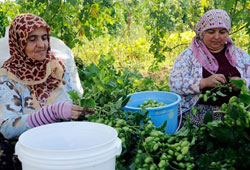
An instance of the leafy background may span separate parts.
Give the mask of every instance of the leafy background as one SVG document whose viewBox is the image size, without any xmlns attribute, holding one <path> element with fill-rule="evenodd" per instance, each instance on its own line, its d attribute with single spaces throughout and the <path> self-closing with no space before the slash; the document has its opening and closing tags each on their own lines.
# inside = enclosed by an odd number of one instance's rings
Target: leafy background
<svg viewBox="0 0 250 170">
<path fill-rule="evenodd" d="M 218 8 L 225 9 L 229 14 L 232 19 L 232 27 L 231 36 L 235 43 L 248 52 L 250 51 L 249 37 L 250 29 L 249 25 L 250 1 L 244 0 L 191 0 L 189 1 L 183 0 L 102 0 L 22 0 L 10 1 L 6 0 L 4 3 L 0 1 L 0 37 L 4 36 L 6 28 L 17 14 L 30 12 L 40 16 L 44 18 L 52 28 L 52 35 L 61 39 L 74 51 L 75 56 L 85 63 L 97 63 L 101 55 L 111 54 L 115 59 L 115 67 L 130 66 L 128 67 L 137 68 L 146 76 L 151 76 L 158 80 L 166 81 L 169 70 L 178 54 L 183 50 L 188 47 L 194 34 L 193 30 L 200 16 L 209 9 Z"/>
</svg>

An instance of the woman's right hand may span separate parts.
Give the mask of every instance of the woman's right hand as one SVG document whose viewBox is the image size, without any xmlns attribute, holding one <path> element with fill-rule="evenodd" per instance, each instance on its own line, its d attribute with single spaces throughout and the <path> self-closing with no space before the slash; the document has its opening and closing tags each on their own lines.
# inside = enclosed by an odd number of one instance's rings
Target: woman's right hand
<svg viewBox="0 0 250 170">
<path fill-rule="evenodd" d="M 81 116 L 83 116 L 87 114 L 93 114 L 94 112 L 94 110 L 90 108 L 82 107 L 77 105 L 73 105 L 72 103 L 70 119 L 77 119 Z"/>
<path fill-rule="evenodd" d="M 73 119 L 78 119 L 78 118 L 81 114 L 83 110 L 83 107 L 76 105 L 74 105 L 72 104 L 70 117 L 68 118 Z"/>
<path fill-rule="evenodd" d="M 222 84 L 226 83 L 226 79 L 224 75 L 222 74 L 214 74 L 206 78 L 202 78 L 200 82 L 200 90 L 201 90 L 207 87 L 215 87 L 221 84 Z"/>
</svg>

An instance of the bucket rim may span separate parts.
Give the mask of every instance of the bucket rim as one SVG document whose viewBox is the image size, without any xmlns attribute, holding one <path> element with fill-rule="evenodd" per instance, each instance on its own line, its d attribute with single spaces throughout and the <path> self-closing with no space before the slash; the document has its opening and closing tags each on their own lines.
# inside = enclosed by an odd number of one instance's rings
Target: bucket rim
<svg viewBox="0 0 250 170">
<path fill-rule="evenodd" d="M 15 149 L 15 153 L 13 154 L 17 155 L 20 160 L 27 159 L 33 162 L 38 162 L 57 161 L 72 161 L 76 163 L 81 162 L 84 160 L 85 162 L 89 162 L 97 158 L 99 159 L 109 157 L 114 157 L 121 154 L 122 148 L 122 144 L 121 139 L 117 138 L 116 140 L 110 148 L 105 148 L 107 149 L 101 152 L 97 151 L 96 150 L 95 154 L 88 154 L 82 155 L 78 153 L 72 152 L 71 154 L 77 155 L 77 156 L 66 157 L 65 154 L 68 155 L 68 152 L 63 154 L 65 155 L 57 158 L 58 155 L 50 155 L 50 157 L 49 158 L 47 154 L 46 156 L 40 153 L 41 154 L 38 154 L 30 153 L 19 145 L 21 144 L 17 142 Z"/>
<path fill-rule="evenodd" d="M 174 102 L 170 104 L 164 105 L 166 106 L 162 106 L 151 108 L 146 108 L 146 110 L 151 111 L 159 110 L 164 109 L 164 108 L 173 106 L 179 104 L 181 101 L 181 96 L 177 94 L 172 92 L 162 91 L 142 91 L 133 93 L 127 95 L 127 97 L 129 97 L 133 95 L 145 93 L 162 93 L 169 94 L 173 95 L 177 97 L 177 100 Z M 136 111 L 140 111 L 143 109 L 139 107 L 126 106 L 128 105 L 124 106 L 125 109 L 128 109 Z"/>
<path fill-rule="evenodd" d="M 87 151 L 102 147 L 111 143 L 117 139 L 118 138 L 118 134 L 116 130 L 112 127 L 109 126 L 105 124 L 95 122 L 77 121 L 72 121 L 70 122 L 60 122 L 43 125 L 35 128 L 37 128 L 41 128 L 45 126 L 56 126 L 59 124 L 83 124 L 81 123 L 90 124 L 98 124 L 100 126 L 104 126 L 108 128 L 114 132 L 114 137 L 107 141 L 107 142 L 94 146 L 88 148 L 80 149 L 73 149 L 63 150 L 43 149 L 35 148 L 23 143 L 22 141 L 25 135 L 25 134 L 32 133 L 29 131 L 34 131 L 35 127 L 26 131 L 22 134 L 20 136 L 17 142 L 18 143 L 24 147 L 26 147 L 26 148 L 34 151 L 45 152 L 53 153 L 56 152 L 62 153 L 71 152 L 78 152 Z M 51 124 L 55 124 L 53 125 Z M 55 125 L 56 123 L 57 125 Z"/>
<path fill-rule="evenodd" d="M 63 170 L 68 170 L 73 168 L 73 167 L 78 169 L 83 168 L 85 169 L 90 167 L 93 166 L 98 166 L 106 162 L 110 162 L 108 161 L 113 160 L 115 161 L 117 155 L 121 155 L 120 154 L 122 150 L 122 147 L 120 146 L 119 150 L 106 153 L 105 154 L 105 155 L 100 154 L 94 157 L 89 158 L 91 159 L 80 158 L 76 161 L 65 159 L 56 160 L 35 158 L 28 157 L 27 155 L 17 155 L 22 164 L 25 164 L 37 168 L 37 166 L 38 164 L 40 169 L 42 164 L 42 168 L 47 169 L 57 169 L 59 168 Z M 61 162 L 64 161 L 63 163 Z M 65 162 L 66 160 L 66 164 Z"/>
</svg>

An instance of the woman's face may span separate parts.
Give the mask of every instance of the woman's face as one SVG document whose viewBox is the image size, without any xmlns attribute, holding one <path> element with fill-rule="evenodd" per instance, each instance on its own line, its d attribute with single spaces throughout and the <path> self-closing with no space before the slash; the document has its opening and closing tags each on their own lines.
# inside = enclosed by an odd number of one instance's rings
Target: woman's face
<svg viewBox="0 0 250 170">
<path fill-rule="evenodd" d="M 203 41 L 207 48 L 211 51 L 218 51 L 224 48 L 224 46 L 229 34 L 228 35 L 228 31 L 224 28 L 212 28 L 214 29 L 209 29 L 205 31 L 203 38 Z"/>
<path fill-rule="evenodd" d="M 42 61 L 46 58 L 48 47 L 48 36 L 47 29 L 43 27 L 39 27 L 29 34 L 28 37 L 27 42 L 25 48 L 25 54 L 29 57 L 35 60 Z"/>
</svg>

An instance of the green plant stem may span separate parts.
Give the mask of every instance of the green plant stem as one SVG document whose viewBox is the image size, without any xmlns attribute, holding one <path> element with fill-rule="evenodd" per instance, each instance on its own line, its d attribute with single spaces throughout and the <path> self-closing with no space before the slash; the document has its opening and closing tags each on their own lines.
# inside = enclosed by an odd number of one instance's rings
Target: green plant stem
<svg viewBox="0 0 250 170">
<path fill-rule="evenodd" d="M 246 106 L 245 109 L 247 110 L 250 106 L 250 104 Z"/>
<path fill-rule="evenodd" d="M 169 163 L 169 165 L 172 169 L 176 170 L 180 170 L 174 167 Z"/>
<path fill-rule="evenodd" d="M 213 113 L 222 113 L 226 114 L 226 112 L 221 110 L 217 110 L 219 111 L 213 111 Z"/>
</svg>

